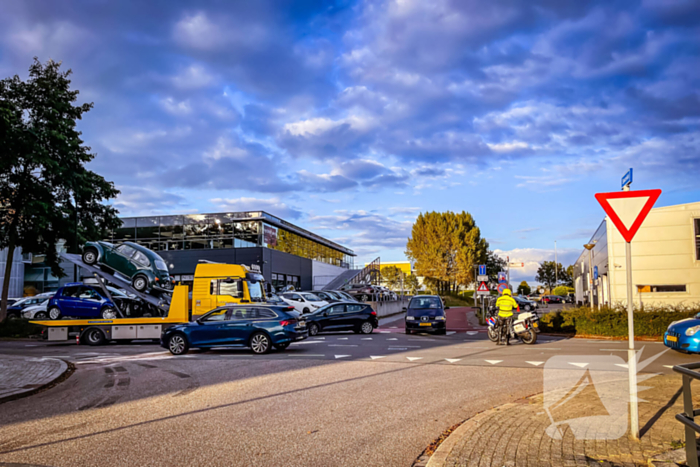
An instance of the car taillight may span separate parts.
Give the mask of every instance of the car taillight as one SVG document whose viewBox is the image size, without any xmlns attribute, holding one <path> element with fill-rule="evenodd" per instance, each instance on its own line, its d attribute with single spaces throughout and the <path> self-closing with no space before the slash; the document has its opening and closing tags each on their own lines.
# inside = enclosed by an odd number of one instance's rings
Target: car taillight
<svg viewBox="0 0 700 467">
<path fill-rule="evenodd" d="M 374 311 L 371 311 L 370 315 L 375 316 L 377 315 L 376 311 L 372 310 Z"/>
<path fill-rule="evenodd" d="M 280 325 L 283 326 L 293 325 L 297 324 L 297 320 L 295 319 L 287 319 L 289 320 L 284 320 L 280 321 Z"/>
</svg>

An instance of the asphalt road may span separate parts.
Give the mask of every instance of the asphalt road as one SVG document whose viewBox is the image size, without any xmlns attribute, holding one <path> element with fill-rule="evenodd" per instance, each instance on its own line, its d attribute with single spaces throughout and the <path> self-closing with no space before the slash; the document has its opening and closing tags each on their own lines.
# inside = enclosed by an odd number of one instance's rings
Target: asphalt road
<svg viewBox="0 0 700 467">
<path fill-rule="evenodd" d="M 78 369 L 69 379 L 48 391 L 0 405 L 0 462 L 61 466 L 94 465 L 186 465 L 345 466 L 349 465 L 408 466 L 443 430 L 483 410 L 542 391 L 543 369 L 548 358 L 558 355 L 572 356 L 571 363 L 580 366 L 591 356 L 615 355 L 626 361 L 626 342 L 551 338 L 542 336 L 536 345 L 495 346 L 481 333 L 456 333 L 445 336 L 405 335 L 400 323 L 368 336 L 347 333 L 327 334 L 291 345 L 288 350 L 257 357 L 246 350 L 216 349 L 175 357 L 153 344 L 112 345 L 97 347 L 18 341 L 0 342 L 0 353 L 58 357 L 71 361 Z M 671 365 L 698 360 L 693 356 L 676 353 L 657 343 L 638 343 L 645 348 L 641 360 L 660 354 L 644 371 L 668 374 Z"/>
</svg>

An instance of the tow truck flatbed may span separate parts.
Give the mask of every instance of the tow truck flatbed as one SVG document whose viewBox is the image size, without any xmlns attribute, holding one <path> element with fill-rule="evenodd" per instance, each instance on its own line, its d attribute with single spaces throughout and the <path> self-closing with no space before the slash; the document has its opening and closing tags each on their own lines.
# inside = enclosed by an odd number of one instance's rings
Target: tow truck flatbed
<svg viewBox="0 0 700 467">
<path fill-rule="evenodd" d="M 161 317 L 152 317 L 105 319 L 67 319 L 31 321 L 31 323 L 47 327 L 49 341 L 67 341 L 70 335 L 77 335 L 81 343 L 86 343 L 90 345 L 100 345 L 111 340 L 160 339 L 161 332 L 169 327 L 178 324 L 189 322 L 189 290 L 187 286 L 179 285 L 174 288 L 172 299 L 167 310 L 167 316 Z M 100 270 L 101 275 L 105 275 Z"/>
</svg>

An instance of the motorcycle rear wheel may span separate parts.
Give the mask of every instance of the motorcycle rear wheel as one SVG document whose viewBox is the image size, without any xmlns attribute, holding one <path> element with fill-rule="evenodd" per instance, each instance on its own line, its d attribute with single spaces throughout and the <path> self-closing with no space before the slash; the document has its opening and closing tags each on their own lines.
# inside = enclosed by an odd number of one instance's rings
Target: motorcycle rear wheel
<svg viewBox="0 0 700 467">
<path fill-rule="evenodd" d="M 531 345 L 536 343 L 537 339 L 537 334 L 534 328 L 530 328 L 527 333 L 522 336 L 521 338 L 524 344 Z"/>
</svg>

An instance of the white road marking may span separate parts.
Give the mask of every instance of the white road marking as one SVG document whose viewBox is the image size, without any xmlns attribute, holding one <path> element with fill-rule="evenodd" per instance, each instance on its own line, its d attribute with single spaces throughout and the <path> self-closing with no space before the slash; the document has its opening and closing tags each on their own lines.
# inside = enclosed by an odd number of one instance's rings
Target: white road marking
<svg viewBox="0 0 700 467">
<path fill-rule="evenodd" d="M 335 357 L 336 359 L 350 357 L 350 355 L 335 355 Z"/>
<path fill-rule="evenodd" d="M 410 361 L 414 361 L 422 359 L 424 357 L 405 357 Z"/>
<path fill-rule="evenodd" d="M 405 347 L 389 347 L 388 350 L 391 351 L 398 351 L 409 350 Z"/>
<path fill-rule="evenodd" d="M 327 346 L 332 347 L 358 347 L 358 345 L 348 344 L 330 344 Z"/>
<path fill-rule="evenodd" d="M 348 338 L 346 337 L 340 337 L 336 340 L 348 340 Z"/>
<path fill-rule="evenodd" d="M 503 362 L 503 360 L 484 360 L 487 362 L 493 365 Z"/>
<path fill-rule="evenodd" d="M 457 333 L 454 331 L 450 331 L 445 333 L 447 334 L 445 335 L 451 335 Z"/>
<path fill-rule="evenodd" d="M 323 342 L 311 341 L 302 341 L 300 342 L 295 342 L 292 344 L 318 344 Z"/>
<path fill-rule="evenodd" d="M 325 340 L 325 337 L 313 337 L 313 339 L 321 340 Z"/>
<path fill-rule="evenodd" d="M 588 363 L 583 363 L 571 362 L 567 362 L 570 364 L 581 368 L 586 368 L 584 367 L 588 366 Z"/>
<path fill-rule="evenodd" d="M 454 363 L 462 360 L 460 359 L 452 359 L 446 358 L 445 360 L 449 362 L 450 363 Z"/>
<path fill-rule="evenodd" d="M 369 337 L 371 338 L 361 338 L 361 340 L 373 340 L 373 338 Z"/>
<path fill-rule="evenodd" d="M 286 356 L 291 357 L 325 357 L 325 354 L 303 354 L 295 355 L 289 354 Z"/>
<path fill-rule="evenodd" d="M 398 329 L 398 327 L 397 326 L 394 326 L 390 327 L 390 329 Z"/>
<path fill-rule="evenodd" d="M 371 356 L 369 357 L 373 360 L 387 357 L 385 356 Z"/>
<path fill-rule="evenodd" d="M 627 352 L 627 349 L 599 349 L 599 351 L 611 352 L 615 351 L 622 352 Z"/>
<path fill-rule="evenodd" d="M 380 333 L 389 333 L 392 331 L 377 331 Z"/>
<path fill-rule="evenodd" d="M 526 363 L 536 366 L 538 366 L 544 363 L 545 362 L 535 361 L 526 361 Z"/>
<path fill-rule="evenodd" d="M 389 341 L 394 341 L 399 339 L 396 338 L 389 338 L 385 340 Z"/>
<path fill-rule="evenodd" d="M 469 335 L 475 335 L 480 333 L 477 331 L 467 331 L 466 334 Z"/>
</svg>

